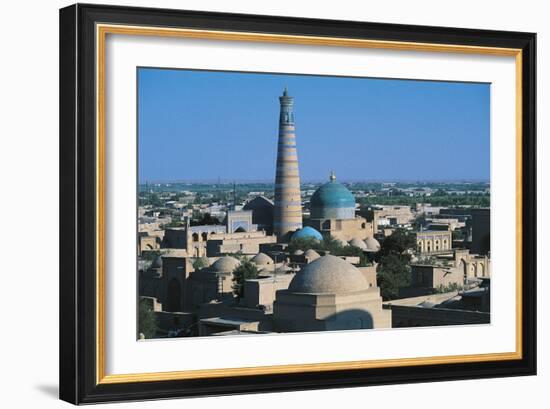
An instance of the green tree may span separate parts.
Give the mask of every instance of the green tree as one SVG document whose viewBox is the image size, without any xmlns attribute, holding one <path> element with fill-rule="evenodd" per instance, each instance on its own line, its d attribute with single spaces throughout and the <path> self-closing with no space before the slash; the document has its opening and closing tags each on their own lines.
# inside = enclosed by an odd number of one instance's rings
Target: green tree
<svg viewBox="0 0 550 409">
<path fill-rule="evenodd" d="M 158 250 L 146 250 L 141 253 L 141 258 L 142 260 L 153 261 L 160 255 L 161 255 L 161 252 Z"/>
<path fill-rule="evenodd" d="M 417 216 L 416 216 L 412 224 L 415 229 L 418 230 L 426 224 L 426 218 L 425 214 L 421 214 Z"/>
<path fill-rule="evenodd" d="M 342 253 L 344 246 L 342 246 L 341 242 L 332 236 L 328 235 L 323 238 L 323 240 L 321 244 L 321 249 L 329 252 L 334 255 L 344 255 L 340 253 Z"/>
<path fill-rule="evenodd" d="M 403 229 L 398 229 L 389 236 L 385 238 L 381 245 L 381 248 L 378 254 L 381 260 L 384 256 L 393 255 L 402 255 L 410 259 L 412 250 L 413 252 L 416 248 L 416 242 L 415 235 Z"/>
<path fill-rule="evenodd" d="M 465 231 L 461 229 L 456 229 L 452 231 L 452 239 L 455 240 L 464 240 L 466 237 Z"/>
<path fill-rule="evenodd" d="M 242 260 L 240 265 L 233 270 L 233 279 L 232 277 L 233 285 L 233 291 L 237 298 L 241 299 L 244 295 L 244 286 L 245 280 L 249 279 L 253 279 L 258 277 L 258 270 L 255 264 L 248 260 Z"/>
<path fill-rule="evenodd" d="M 180 215 L 173 215 L 171 220 L 170 222 L 163 225 L 164 228 L 173 227 L 178 227 L 183 226 L 183 222 Z"/>
<path fill-rule="evenodd" d="M 217 225 L 221 223 L 220 222 L 218 218 L 214 217 L 209 213 L 203 213 L 205 214 L 201 214 L 197 220 L 191 220 L 190 225 L 193 226 L 213 225 Z"/>
<path fill-rule="evenodd" d="M 359 266 L 362 267 L 367 266 L 371 264 L 368 259 L 363 250 L 358 247 L 357 247 L 351 245 L 347 246 L 342 246 L 336 254 L 336 255 L 340 256 L 359 257 L 360 263 L 359 261 Z"/>
<path fill-rule="evenodd" d="M 162 207 L 163 203 L 161 199 L 159 198 L 158 194 L 154 193 L 150 193 L 147 199 L 148 204 L 152 205 L 154 207 Z"/>
<path fill-rule="evenodd" d="M 151 338 L 155 335 L 157 328 L 156 318 L 151 303 L 151 301 L 145 298 L 141 298 L 139 302 L 139 332 L 145 336 L 145 338 Z"/>
<path fill-rule="evenodd" d="M 394 254 L 390 254 L 383 257 L 378 267 L 377 275 L 378 285 L 381 290 L 381 295 L 384 300 L 391 300 L 398 297 L 400 288 L 409 286 L 411 282 L 411 272 L 408 258 L 406 256 Z"/>
<path fill-rule="evenodd" d="M 302 238 L 292 239 L 287 248 L 288 252 L 292 254 L 297 250 L 305 251 L 311 249 L 318 250 L 322 250 L 322 243 L 317 240 L 313 238 L 306 237 Z"/>
<path fill-rule="evenodd" d="M 414 234 L 402 229 L 397 229 L 393 234 L 388 237 L 382 242 L 380 250 L 377 255 L 379 261 L 379 265 L 377 271 L 378 286 L 380 287 L 383 299 L 394 299 L 398 297 L 400 288 L 409 286 L 411 281 L 411 273 L 410 264 L 411 256 L 416 247 L 416 240 Z"/>
<path fill-rule="evenodd" d="M 208 267 L 209 263 L 207 258 L 205 257 L 200 257 L 195 260 L 192 265 L 195 271 Z"/>
</svg>

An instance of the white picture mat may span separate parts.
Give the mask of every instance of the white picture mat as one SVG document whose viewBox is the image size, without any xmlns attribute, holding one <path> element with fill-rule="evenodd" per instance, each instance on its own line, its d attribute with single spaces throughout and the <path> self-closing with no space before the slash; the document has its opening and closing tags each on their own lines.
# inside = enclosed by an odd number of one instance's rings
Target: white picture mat
<svg viewBox="0 0 550 409">
<path fill-rule="evenodd" d="M 320 46 L 289 45 L 113 35 L 108 35 L 106 45 L 106 307 L 106 374 L 114 374 L 260 366 L 489 353 L 515 351 L 515 198 L 515 61 L 513 57 L 361 49 Z M 136 70 L 138 66 L 268 72 L 486 82 L 491 82 L 491 207 L 492 306 L 490 325 L 263 335 L 242 337 L 209 337 L 136 341 L 136 162 L 137 158 L 136 123 Z M 457 153 L 449 151 L 449 160 L 454 161 Z"/>
</svg>

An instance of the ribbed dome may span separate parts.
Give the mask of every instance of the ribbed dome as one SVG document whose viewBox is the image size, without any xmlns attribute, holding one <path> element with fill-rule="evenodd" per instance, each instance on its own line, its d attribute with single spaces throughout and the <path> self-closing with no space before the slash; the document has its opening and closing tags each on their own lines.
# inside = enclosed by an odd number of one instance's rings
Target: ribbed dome
<svg viewBox="0 0 550 409">
<path fill-rule="evenodd" d="M 212 271 L 219 272 L 231 272 L 237 267 L 240 265 L 240 261 L 233 257 L 227 256 L 223 256 L 225 257 L 222 257 L 212 264 L 211 269 Z"/>
<path fill-rule="evenodd" d="M 380 247 L 380 243 L 374 237 L 370 237 L 365 240 L 365 243 L 368 251 L 375 252 L 379 251 L 381 246 Z"/>
<path fill-rule="evenodd" d="M 304 257 L 310 260 L 315 260 L 321 257 L 319 254 L 319 253 L 312 249 L 308 249 L 304 254 Z"/>
<path fill-rule="evenodd" d="M 313 228 L 309 226 L 306 226 L 298 230 L 292 235 L 292 239 L 314 239 L 319 241 L 323 241 L 323 237 L 320 232 Z"/>
<path fill-rule="evenodd" d="M 365 242 L 359 239 L 355 238 L 351 240 L 350 239 L 349 244 L 352 246 L 360 248 L 362 250 L 367 250 L 367 246 Z"/>
<path fill-rule="evenodd" d="M 317 189 L 312 196 L 310 202 L 312 219 L 351 219 L 355 217 L 355 199 L 352 193 L 343 185 L 336 181 L 334 174 L 331 175 L 330 181 Z"/>
<path fill-rule="evenodd" d="M 264 253 L 259 253 L 250 260 L 257 265 L 268 265 L 273 264 L 273 259 Z"/>
<path fill-rule="evenodd" d="M 289 286 L 289 291 L 297 293 L 308 293 L 315 294 L 324 293 L 337 294 L 354 292 L 366 290 L 369 288 L 367 281 L 359 270 L 349 263 L 335 256 L 330 255 L 326 255 L 318 259 L 307 265 L 300 271 L 296 275 L 292 280 Z"/>
</svg>

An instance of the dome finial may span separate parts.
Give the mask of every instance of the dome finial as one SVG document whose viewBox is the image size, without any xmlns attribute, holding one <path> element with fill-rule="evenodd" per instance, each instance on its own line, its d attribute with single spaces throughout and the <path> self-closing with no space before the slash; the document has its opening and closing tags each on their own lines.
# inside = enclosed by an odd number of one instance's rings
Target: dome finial
<svg viewBox="0 0 550 409">
<path fill-rule="evenodd" d="M 336 176 L 334 171 L 332 169 L 329 177 L 329 179 L 332 183 L 333 182 L 336 180 Z"/>
</svg>

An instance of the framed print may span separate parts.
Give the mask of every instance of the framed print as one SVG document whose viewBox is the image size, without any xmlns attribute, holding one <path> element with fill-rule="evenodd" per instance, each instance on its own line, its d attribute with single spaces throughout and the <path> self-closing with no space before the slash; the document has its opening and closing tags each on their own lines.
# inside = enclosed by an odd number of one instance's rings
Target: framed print
<svg viewBox="0 0 550 409">
<path fill-rule="evenodd" d="M 99 402 L 372 385 L 536 374 L 535 33 L 508 32 L 125 7 L 75 5 L 60 10 L 60 184 L 61 188 L 60 317 L 60 398 L 75 404 Z"/>
</svg>

